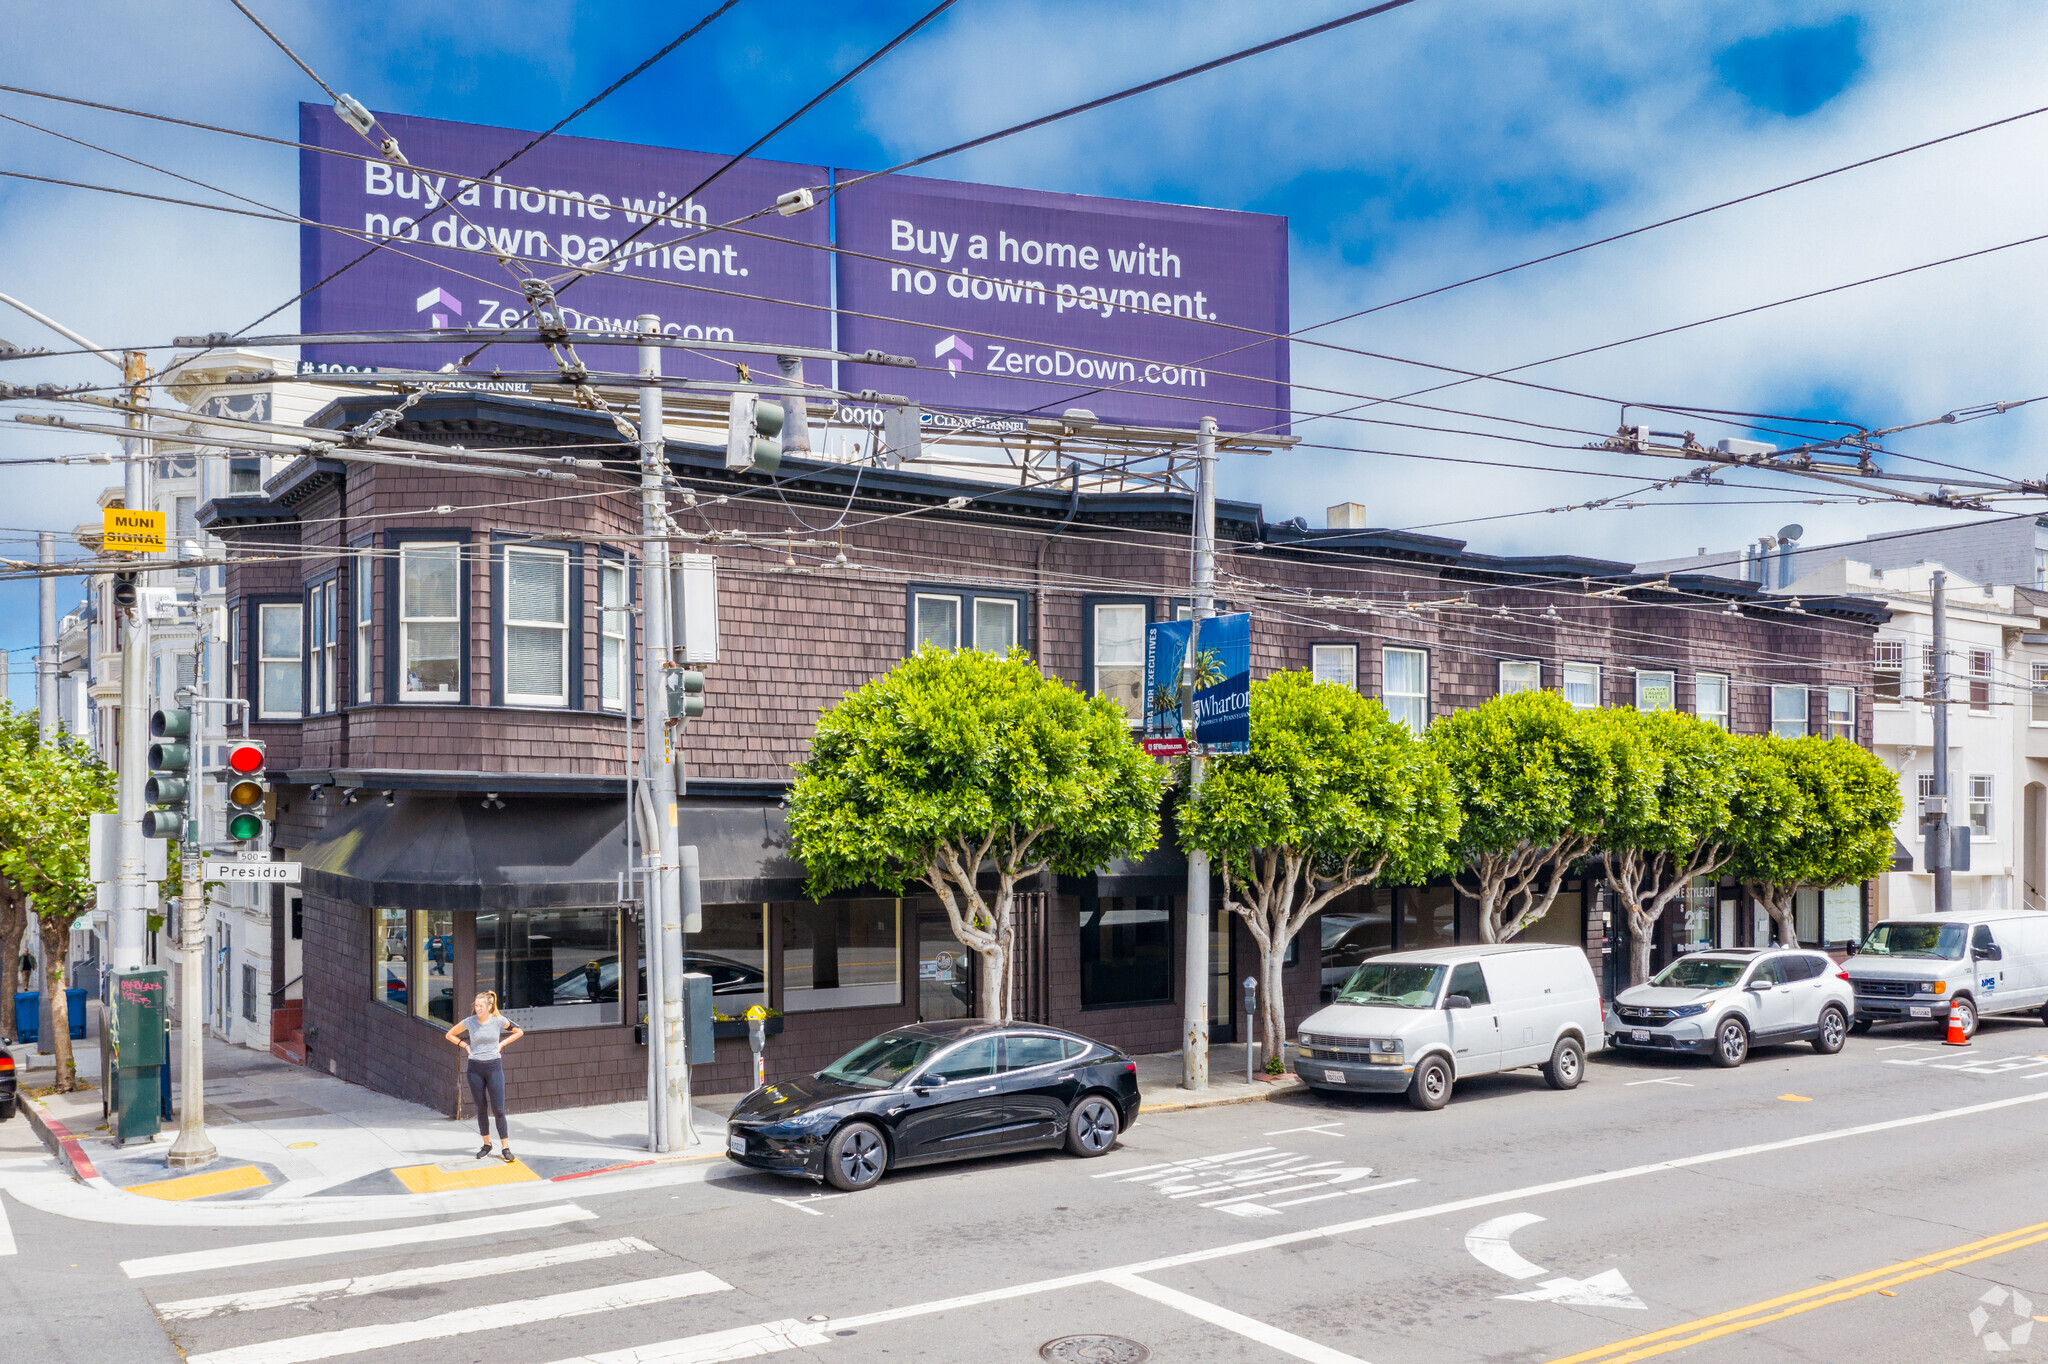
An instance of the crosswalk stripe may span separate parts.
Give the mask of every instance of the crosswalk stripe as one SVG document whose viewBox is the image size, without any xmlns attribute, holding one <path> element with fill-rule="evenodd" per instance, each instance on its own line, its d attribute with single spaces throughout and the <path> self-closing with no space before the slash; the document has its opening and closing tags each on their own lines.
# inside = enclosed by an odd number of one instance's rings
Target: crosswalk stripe
<svg viewBox="0 0 2048 1364">
<path fill-rule="evenodd" d="M 288 1286 L 195 1298 L 157 1304 L 156 1311 L 165 1320 L 191 1320 L 286 1306 L 300 1306 L 324 1300 L 371 1295 L 392 1289 L 444 1283 L 607 1258 L 657 1248 L 637 1238 L 627 1237 L 533 1252 L 429 1266 L 376 1275 L 348 1277 Z"/>
<path fill-rule="evenodd" d="M 295 1364 L 463 1335 L 667 1302 L 700 1294 L 729 1290 L 731 1285 L 702 1270 L 683 1274 L 462 1309 L 414 1321 L 379 1324 L 278 1339 L 187 1356 L 187 1364 Z"/>
<path fill-rule="evenodd" d="M 132 1279 L 266 1264 L 281 1260 L 400 1247 L 539 1229 L 593 1218 L 597 1215 L 572 1203 L 459 1221 L 348 1234 L 254 1243 L 122 1261 L 121 1268 Z"/>
<path fill-rule="evenodd" d="M 17 1254 L 17 1246 L 9 1224 L 3 1203 L 0 1203 L 0 1257 Z"/>
<path fill-rule="evenodd" d="M 791 1318 L 557 1361 L 556 1364 L 715 1364 L 826 1344 L 830 1342 L 824 1328 Z"/>
</svg>

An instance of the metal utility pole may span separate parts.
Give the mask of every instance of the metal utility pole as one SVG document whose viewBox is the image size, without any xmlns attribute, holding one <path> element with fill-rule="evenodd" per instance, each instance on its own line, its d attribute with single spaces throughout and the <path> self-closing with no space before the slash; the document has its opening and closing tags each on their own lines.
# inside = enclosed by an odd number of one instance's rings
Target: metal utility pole
<svg viewBox="0 0 2048 1364">
<path fill-rule="evenodd" d="M 811 451 L 805 396 L 800 393 L 784 397 L 785 419 L 781 435 L 781 445 L 784 454 L 810 455 Z M 801 389 L 804 384 L 802 356 L 777 356 L 779 374 L 784 386 Z"/>
<path fill-rule="evenodd" d="M 198 1004 L 204 993 L 203 937 L 205 910 L 201 848 L 208 840 L 205 774 L 210 762 L 207 715 L 212 687 L 209 620 L 202 611 L 195 647 L 195 679 L 192 693 L 184 699 L 191 717 L 189 744 L 192 756 L 187 797 L 188 823 L 180 843 L 182 897 L 176 912 L 179 948 L 179 1048 L 180 1071 L 179 1132 L 165 1159 L 171 1168 L 192 1168 L 213 1162 L 219 1155 L 204 1126 L 204 1026 Z"/>
<path fill-rule="evenodd" d="M 671 589 L 665 483 L 667 476 L 659 346 L 644 344 L 638 348 L 639 374 L 645 381 L 638 392 L 644 556 L 641 577 L 641 622 L 645 703 L 643 778 L 650 791 L 653 824 L 645 850 L 643 917 L 649 996 L 650 1105 L 655 1109 L 655 1151 L 676 1150 L 686 1142 L 687 1070 L 681 1035 L 681 979 L 673 969 L 681 960 L 680 856 L 675 763 L 668 744 L 666 675 L 671 653 Z M 659 335 L 659 318 L 650 314 L 638 318 L 642 334 Z"/>
<path fill-rule="evenodd" d="M 1935 810 L 1928 836 L 1928 861 L 1934 876 L 1935 913 L 1948 913 L 1952 907 L 1952 826 L 1948 742 L 1949 677 L 1945 601 L 1945 572 L 1936 569 L 1930 577 L 1934 662 L 1932 732 Z"/>
<path fill-rule="evenodd" d="M 1187 913 L 1184 965 L 1183 1088 L 1205 1090 L 1209 1079 L 1210 912 L 1210 862 L 1206 853 L 1196 851 L 1188 854 Z M 1188 666 L 1193 667 L 1201 622 L 1214 615 L 1216 420 L 1206 415 L 1200 419 L 1196 455 L 1197 478 L 1193 533 L 1194 620 L 1187 653 Z M 1205 759 L 1198 754 L 1190 759 L 1191 793 L 1199 791 L 1204 776 Z"/>
<path fill-rule="evenodd" d="M 147 772 L 148 720 L 147 678 L 151 643 L 150 623 L 138 576 L 137 600 L 126 609 L 127 625 L 121 651 L 121 691 L 118 724 L 117 781 L 117 831 L 113 910 L 108 924 L 109 966 L 116 971 L 144 966 L 147 925 L 147 862 L 141 828 Z M 150 474 L 146 438 L 124 438 L 124 507 L 137 511 L 150 510 Z M 140 408 L 146 402 L 147 360 L 141 351 L 123 352 L 123 369 L 129 405 Z M 131 412 L 127 426 L 140 430 L 144 418 Z"/>
<path fill-rule="evenodd" d="M 39 585 L 40 624 L 37 663 L 37 701 L 40 733 L 45 739 L 54 738 L 59 728 L 57 685 L 57 633 L 56 580 L 46 572 Z M 38 560 L 47 571 L 56 562 L 56 534 L 46 531 L 38 533 Z"/>
</svg>

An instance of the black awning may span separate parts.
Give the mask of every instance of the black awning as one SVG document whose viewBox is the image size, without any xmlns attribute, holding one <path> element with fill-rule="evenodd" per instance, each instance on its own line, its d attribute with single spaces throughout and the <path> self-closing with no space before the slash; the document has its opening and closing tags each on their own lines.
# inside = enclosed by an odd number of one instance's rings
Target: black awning
<svg viewBox="0 0 2048 1364">
<path fill-rule="evenodd" d="M 1897 872 L 1911 872 L 1916 868 L 1912 852 L 1894 835 L 1894 853 L 1889 870 Z"/>
<path fill-rule="evenodd" d="M 626 860 L 624 800 L 501 795 L 502 809 L 478 796 L 400 791 L 389 806 L 380 795 L 369 795 L 339 812 L 319 835 L 297 853 L 309 890 L 368 906 L 473 911 L 615 904 Z M 774 805 L 731 803 L 681 806 L 681 836 L 698 847 L 703 900 L 707 904 L 801 898 L 804 870 L 789 854 L 784 812 Z"/>
</svg>

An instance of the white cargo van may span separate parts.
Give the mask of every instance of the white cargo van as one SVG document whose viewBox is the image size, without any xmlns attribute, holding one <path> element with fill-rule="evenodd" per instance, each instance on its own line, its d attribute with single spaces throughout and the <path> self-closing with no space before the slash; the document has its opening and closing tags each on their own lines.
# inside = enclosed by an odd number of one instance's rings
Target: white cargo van
<svg viewBox="0 0 2048 1364">
<path fill-rule="evenodd" d="M 1573 1089 L 1583 1077 L 1587 1051 L 1604 1046 L 1603 1012 L 1596 981 L 1585 953 L 1568 945 L 1512 944 L 1423 950 L 1382 955 L 1360 964 L 1329 1005 L 1301 1024 L 1294 1069 L 1310 1087 L 1325 1091 L 1407 1092 L 1414 1106 L 1434 1110 L 1446 1104 L 1457 1079 L 1526 1066 L 1540 1066 L 1553 1088 Z"/>
<path fill-rule="evenodd" d="M 1981 1016 L 2040 1012 L 2048 1023 L 2048 913 L 2031 910 L 1917 916 L 1879 921 L 1845 964 L 1855 995 L 1855 1029 L 1861 1033 L 1879 1022 L 1945 1022 L 1954 1014 L 1966 1036 L 1974 1032 Z"/>
</svg>

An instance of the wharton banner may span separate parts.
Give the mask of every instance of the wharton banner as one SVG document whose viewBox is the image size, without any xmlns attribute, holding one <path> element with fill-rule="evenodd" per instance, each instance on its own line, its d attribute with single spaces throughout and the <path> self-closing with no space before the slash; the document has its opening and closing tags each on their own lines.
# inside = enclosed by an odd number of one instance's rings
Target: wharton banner
<svg viewBox="0 0 2048 1364">
<path fill-rule="evenodd" d="M 1179 690 L 1191 628 L 1190 621 L 1153 622 L 1147 626 L 1144 691 L 1146 709 L 1144 733 L 1149 736 L 1180 737 L 1183 731 Z"/>
<path fill-rule="evenodd" d="M 745 224 L 745 233 L 704 231 L 708 226 L 755 213 L 791 189 L 825 183 L 825 168 L 761 160 L 739 162 L 699 195 L 687 195 L 728 159 L 710 154 L 558 135 L 544 141 L 488 180 L 482 177 L 533 139 L 528 132 L 390 114 L 377 118 L 398 141 L 410 165 L 386 162 L 328 107 L 301 104 L 301 141 L 313 148 L 301 152 L 302 216 L 346 231 L 301 227 L 302 329 L 308 332 L 532 326 L 518 282 L 496 256 L 519 256 L 537 278 L 588 269 L 561 298 L 568 323 L 574 329 L 628 332 L 642 313 L 653 313 L 669 336 L 829 347 L 832 343 L 829 214 L 768 215 Z M 473 345 L 314 345 L 303 348 L 303 371 L 439 367 Z M 532 346 L 487 350 L 479 368 L 553 369 L 545 350 Z M 687 377 L 731 379 L 732 366 L 678 351 L 664 351 L 666 372 Z M 592 369 L 634 369 L 633 353 L 583 353 Z M 386 248 L 329 280 L 375 242 Z"/>
<path fill-rule="evenodd" d="M 1193 733 L 1184 736 L 1209 754 L 1243 753 L 1249 751 L 1250 619 L 1248 612 L 1209 618 L 1196 626 L 1190 621 L 1159 622 L 1147 626 L 1145 686 L 1146 705 L 1145 734 L 1160 736 L 1183 736 L 1179 691 L 1192 637 L 1194 652 L 1192 708 L 1195 722 Z"/>
<path fill-rule="evenodd" d="M 1103 421 L 1189 429 L 1211 414 L 1224 430 L 1288 431 L 1288 346 L 1257 335 L 1289 330 L 1287 219 L 1268 215 L 1007 188 L 898 175 L 854 183 L 836 193 L 840 346 L 913 356 L 922 369 L 890 377 L 890 386 L 931 408 L 1057 416 L 1070 407 L 1086 408 Z"/>
</svg>

